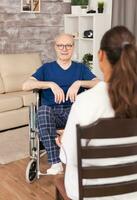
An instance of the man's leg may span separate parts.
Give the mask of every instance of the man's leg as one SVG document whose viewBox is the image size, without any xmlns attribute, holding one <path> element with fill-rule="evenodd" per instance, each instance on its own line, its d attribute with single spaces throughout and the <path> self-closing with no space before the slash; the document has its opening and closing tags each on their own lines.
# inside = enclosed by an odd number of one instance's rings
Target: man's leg
<svg viewBox="0 0 137 200">
<path fill-rule="evenodd" d="M 63 171 L 62 163 L 60 162 L 59 155 L 59 149 L 60 149 L 56 144 L 55 140 L 56 134 L 56 128 L 64 128 L 67 120 L 70 109 L 70 106 L 69 108 L 65 108 L 62 106 L 58 106 L 53 108 L 46 106 L 42 106 L 39 108 L 38 115 L 38 123 L 39 127 L 40 137 L 44 146 L 47 151 L 48 155 L 48 162 L 52 164 L 50 168 L 47 171 L 48 174 L 57 174 Z"/>
<path fill-rule="evenodd" d="M 68 117 L 71 107 L 72 106 L 65 107 L 67 106 L 61 106 L 63 105 L 59 106 L 53 108 L 55 113 L 56 127 L 58 129 L 60 129 L 65 128 L 65 127 Z"/>
<path fill-rule="evenodd" d="M 54 112 L 52 108 L 48 106 L 42 105 L 44 106 L 40 106 L 38 112 L 38 126 L 40 134 L 40 138 L 47 152 L 48 156 L 48 162 L 52 164 L 54 164 L 60 162 L 59 155 L 59 147 L 55 144 L 56 130 L 56 122 Z"/>
</svg>

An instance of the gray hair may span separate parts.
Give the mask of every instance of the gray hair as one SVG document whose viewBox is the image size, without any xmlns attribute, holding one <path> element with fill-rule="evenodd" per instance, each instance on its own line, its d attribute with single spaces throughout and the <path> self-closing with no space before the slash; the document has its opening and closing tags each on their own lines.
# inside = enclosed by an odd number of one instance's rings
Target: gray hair
<svg viewBox="0 0 137 200">
<path fill-rule="evenodd" d="M 66 33 L 62 33 L 58 35 L 57 35 L 54 40 L 55 42 L 55 44 L 58 40 L 59 39 L 64 36 L 69 37 L 72 41 L 73 45 L 74 43 L 74 36 L 72 34 Z"/>
</svg>

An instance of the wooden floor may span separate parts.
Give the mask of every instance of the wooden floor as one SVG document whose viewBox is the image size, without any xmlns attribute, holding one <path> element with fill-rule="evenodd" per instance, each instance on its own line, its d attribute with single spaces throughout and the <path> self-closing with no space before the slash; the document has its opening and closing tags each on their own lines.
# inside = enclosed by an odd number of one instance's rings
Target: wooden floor
<svg viewBox="0 0 137 200">
<path fill-rule="evenodd" d="M 25 159 L 18 161 L 5 165 L 0 165 L 0 200 L 55 200 L 55 188 L 53 184 L 54 179 L 58 176 L 40 176 L 40 177 L 39 181 L 38 178 L 34 183 L 30 184 L 26 182 L 25 177 L 26 167 L 29 161 L 29 159 Z M 46 158 L 42 158 L 40 166 L 41 166 L 41 170 L 42 172 L 46 172 L 46 168 L 50 167 L 46 164 Z M 62 175 L 57 175 L 60 176 Z"/>
</svg>

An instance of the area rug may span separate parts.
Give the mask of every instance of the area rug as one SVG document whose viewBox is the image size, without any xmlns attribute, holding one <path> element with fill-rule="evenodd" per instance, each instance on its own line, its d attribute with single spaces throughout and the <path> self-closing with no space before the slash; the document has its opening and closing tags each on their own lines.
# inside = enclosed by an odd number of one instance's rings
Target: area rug
<svg viewBox="0 0 137 200">
<path fill-rule="evenodd" d="M 16 129 L 9 132 L 6 132 L 0 133 L 0 164 L 7 164 L 11 162 L 25 158 L 29 156 L 29 132 L 28 127 L 23 127 L 25 128 Z"/>
</svg>

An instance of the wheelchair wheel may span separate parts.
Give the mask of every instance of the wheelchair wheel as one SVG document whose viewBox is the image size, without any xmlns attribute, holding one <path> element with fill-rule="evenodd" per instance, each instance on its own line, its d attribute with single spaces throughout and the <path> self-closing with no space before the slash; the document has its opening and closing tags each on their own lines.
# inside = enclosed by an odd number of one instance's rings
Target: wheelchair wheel
<svg viewBox="0 0 137 200">
<path fill-rule="evenodd" d="M 26 181 L 29 183 L 31 183 L 35 181 L 37 177 L 37 164 L 36 160 L 31 160 L 28 164 L 26 171 Z"/>
</svg>

